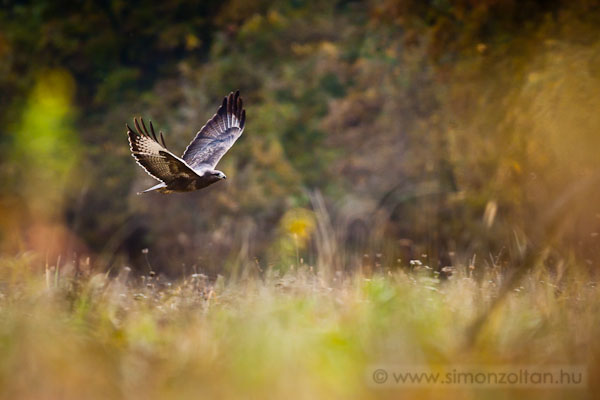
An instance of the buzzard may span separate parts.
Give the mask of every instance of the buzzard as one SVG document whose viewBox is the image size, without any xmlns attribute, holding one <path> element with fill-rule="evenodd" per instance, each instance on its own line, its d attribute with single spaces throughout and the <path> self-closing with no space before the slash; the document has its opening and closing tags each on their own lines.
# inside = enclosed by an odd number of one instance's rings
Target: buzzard
<svg viewBox="0 0 600 400">
<path fill-rule="evenodd" d="M 135 130 L 126 124 L 132 155 L 140 166 L 151 176 L 160 181 L 160 183 L 138 194 L 154 191 L 167 194 L 177 192 L 189 192 L 204 188 L 216 182 L 226 178 L 226 174 L 214 168 L 219 161 L 241 135 L 245 125 L 245 112 L 239 90 L 225 97 L 217 112 L 200 130 L 184 152 L 181 158 L 169 151 L 164 141 L 163 132 L 159 132 L 159 141 L 151 121 L 149 132 L 142 118 L 134 118 Z"/>
</svg>

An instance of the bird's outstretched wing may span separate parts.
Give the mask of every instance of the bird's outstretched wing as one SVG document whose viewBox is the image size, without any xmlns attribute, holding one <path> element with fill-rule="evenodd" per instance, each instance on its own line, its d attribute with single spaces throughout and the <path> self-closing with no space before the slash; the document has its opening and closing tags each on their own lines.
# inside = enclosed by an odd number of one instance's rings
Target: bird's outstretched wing
<svg viewBox="0 0 600 400">
<path fill-rule="evenodd" d="M 183 160 L 176 156 L 167 149 L 162 132 L 160 132 L 160 143 L 153 128 L 152 122 L 150 122 L 150 133 L 146 127 L 143 119 L 138 120 L 134 117 L 135 131 L 127 123 L 128 135 L 132 154 L 138 163 L 148 174 L 164 183 L 168 183 L 177 178 L 192 178 L 198 176 L 188 164 Z"/>
<path fill-rule="evenodd" d="M 188 146 L 181 157 L 193 168 L 197 168 L 206 165 L 213 169 L 219 161 L 241 135 L 245 125 L 245 111 L 243 108 L 243 103 L 238 90 L 234 93 L 230 93 L 223 101 L 217 112 L 201 129 L 193 140 Z"/>
</svg>

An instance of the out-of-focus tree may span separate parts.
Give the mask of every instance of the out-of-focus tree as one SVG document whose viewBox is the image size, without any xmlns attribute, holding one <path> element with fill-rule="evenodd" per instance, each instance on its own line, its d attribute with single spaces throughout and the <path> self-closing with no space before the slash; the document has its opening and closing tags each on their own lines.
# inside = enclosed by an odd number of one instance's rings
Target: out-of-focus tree
<svg viewBox="0 0 600 400">
<path fill-rule="evenodd" d="M 336 260 L 385 268 L 408 264 L 409 259 L 426 254 L 435 268 L 478 254 L 488 259 L 490 253 L 510 259 L 515 237 L 530 238 L 549 207 L 549 199 L 557 198 L 574 182 L 597 171 L 596 100 L 600 14 L 595 1 L 432 1 L 392 0 L 367 2 L 273 1 L 258 0 L 145 2 L 85 1 L 74 7 L 68 2 L 9 3 L 0 13 L 0 122 L 9 129 L 0 136 L 1 176 L 6 182 L 0 200 L 7 210 L 15 208 L 15 192 L 32 205 L 32 193 L 19 190 L 17 176 L 27 160 L 8 157 L 32 134 L 27 115 L 44 71 L 62 71 L 73 80 L 72 110 L 61 118 L 70 129 L 52 131 L 58 155 L 64 146 L 76 148 L 76 158 L 62 160 L 79 171 L 75 183 L 63 189 L 55 217 L 108 265 L 131 264 L 176 272 L 198 268 L 217 272 L 256 259 L 264 265 L 287 265 L 299 257 L 313 263 L 319 247 L 318 229 L 311 229 L 313 239 L 294 245 L 288 223 L 297 211 L 312 208 L 309 192 L 320 191 L 336 240 L 348 246 Z M 220 165 L 231 179 L 200 192 L 181 196 L 134 196 L 151 180 L 131 161 L 124 133 L 124 123 L 137 114 L 149 118 L 166 133 L 167 145 L 179 153 L 215 110 L 225 93 L 240 88 L 248 113 L 247 131 Z M 598 229 L 597 193 L 587 193 L 565 218 L 574 225 L 563 230 L 554 252 L 561 258 L 573 252 L 594 265 L 600 256 L 593 251 Z M 3 220 L 27 222 L 2 211 Z M 35 120 L 51 127 L 45 114 Z"/>
</svg>

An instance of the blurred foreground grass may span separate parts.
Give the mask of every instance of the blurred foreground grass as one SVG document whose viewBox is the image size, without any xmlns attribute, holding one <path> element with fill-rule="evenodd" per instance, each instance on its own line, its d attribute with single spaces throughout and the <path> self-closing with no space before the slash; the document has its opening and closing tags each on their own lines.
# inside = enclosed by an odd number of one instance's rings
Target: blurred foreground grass
<svg viewBox="0 0 600 400">
<path fill-rule="evenodd" d="M 474 343 L 466 343 L 468 327 L 497 294 L 504 274 L 489 268 L 481 280 L 470 277 L 471 269 L 459 270 L 448 281 L 439 281 L 426 269 L 366 276 L 359 273 L 326 279 L 309 269 L 299 268 L 282 275 L 272 271 L 237 280 L 220 278 L 211 282 L 199 273 L 177 282 L 165 282 L 157 276 L 132 277 L 124 270 L 112 279 L 101 273 L 78 278 L 60 276 L 49 269 L 45 274 L 31 272 L 31 262 L 25 259 L 0 259 L 0 397 L 6 399 L 90 399 L 307 398 L 391 398 L 472 397 L 498 398 L 529 397 L 559 398 L 565 396 L 585 398 L 591 393 L 586 390 L 526 389 L 499 390 L 466 388 L 449 390 L 417 389 L 405 392 L 372 388 L 367 384 L 366 367 L 375 364 L 412 365 L 456 364 L 549 365 L 588 365 L 592 390 L 600 350 L 597 339 L 600 332 L 600 292 L 587 274 L 576 268 L 531 272 L 496 310 Z"/>
</svg>

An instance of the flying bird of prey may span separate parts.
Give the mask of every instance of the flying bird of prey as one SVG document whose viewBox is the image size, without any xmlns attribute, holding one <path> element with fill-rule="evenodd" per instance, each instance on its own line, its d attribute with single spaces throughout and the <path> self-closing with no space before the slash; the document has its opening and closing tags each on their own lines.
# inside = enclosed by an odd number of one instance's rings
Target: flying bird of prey
<svg viewBox="0 0 600 400">
<path fill-rule="evenodd" d="M 126 124 L 132 155 L 140 166 L 151 176 L 161 182 L 160 183 L 138 194 L 154 191 L 167 194 L 175 192 L 188 192 L 204 188 L 216 182 L 227 178 L 225 174 L 215 168 L 219 161 L 241 135 L 245 125 L 245 112 L 239 90 L 226 96 L 217 112 L 200 130 L 180 158 L 168 150 L 161 130 L 158 139 L 151 121 L 149 132 L 142 118 L 139 121 L 134 117 L 135 130 Z"/>
</svg>

